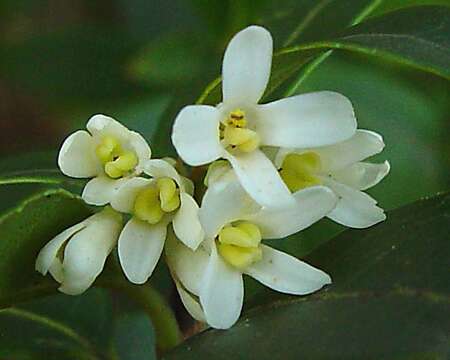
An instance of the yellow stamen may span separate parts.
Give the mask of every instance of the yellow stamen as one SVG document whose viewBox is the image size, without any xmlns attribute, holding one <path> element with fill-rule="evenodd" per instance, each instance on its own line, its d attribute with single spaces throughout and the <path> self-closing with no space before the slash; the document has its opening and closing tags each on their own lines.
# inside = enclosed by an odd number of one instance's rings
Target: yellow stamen
<svg viewBox="0 0 450 360">
<path fill-rule="evenodd" d="M 219 253 L 228 263 L 237 268 L 242 269 L 257 261 L 261 260 L 262 256 L 262 251 L 260 246 L 261 238 L 261 233 L 258 227 L 250 222 L 243 221 L 226 226 L 219 232 L 218 237 L 217 245 Z"/>
<path fill-rule="evenodd" d="M 174 180 L 170 178 L 164 177 L 166 178 L 161 178 L 157 180 L 157 184 L 159 191 L 159 197 L 161 204 L 162 211 L 169 212 L 176 210 L 180 205 L 180 200 L 179 191 Z"/>
<path fill-rule="evenodd" d="M 153 186 L 143 190 L 137 195 L 134 206 L 134 215 L 141 220 L 149 222 L 151 224 L 155 224 L 159 222 L 162 218 L 164 216 L 164 212 L 161 208 L 159 197 L 159 189 Z"/>
<path fill-rule="evenodd" d="M 250 265 L 262 259 L 262 251 L 260 247 L 241 247 L 233 245 L 219 243 L 217 246 L 219 253 L 224 259 L 226 261 L 233 266 L 239 269 L 244 269 Z"/>
<path fill-rule="evenodd" d="M 315 175 L 320 169 L 320 156 L 316 153 L 310 152 L 300 154 L 292 153 L 287 155 L 284 160 L 280 171 L 280 175 L 291 192 L 295 192 L 302 189 L 312 186 L 319 185 L 322 183 L 321 179 Z"/>
<path fill-rule="evenodd" d="M 232 226 L 228 226 L 223 228 L 219 233 L 218 238 L 220 243 L 234 245 L 241 247 L 257 247 L 261 241 L 261 234 L 259 228 L 255 225 L 251 223 L 247 222 L 242 222 Z"/>
<path fill-rule="evenodd" d="M 247 128 L 247 122 L 244 111 L 237 109 L 232 111 L 229 116 L 225 121 L 220 131 L 220 137 L 224 140 L 225 144 L 233 149 L 237 148 L 239 150 L 243 152 L 251 152 L 255 150 L 259 145 L 260 139 L 257 133 L 251 129 Z"/>
<path fill-rule="evenodd" d="M 96 148 L 96 154 L 99 159 L 104 165 L 105 173 L 112 178 L 118 178 L 124 176 L 128 172 L 134 169 L 138 162 L 135 152 L 123 150 L 119 141 L 115 138 L 111 136 L 105 136 Z"/>
</svg>

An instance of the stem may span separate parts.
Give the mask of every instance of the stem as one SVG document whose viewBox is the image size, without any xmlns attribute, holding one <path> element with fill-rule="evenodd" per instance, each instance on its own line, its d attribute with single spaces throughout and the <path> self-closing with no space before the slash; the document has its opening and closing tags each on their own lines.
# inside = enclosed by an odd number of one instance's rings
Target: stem
<svg viewBox="0 0 450 360">
<path fill-rule="evenodd" d="M 155 329 L 157 353 L 161 354 L 174 347 L 180 343 L 182 339 L 182 335 L 174 315 L 170 307 L 161 295 L 149 285 L 131 285 L 127 282 L 115 279 L 105 280 L 98 284 L 103 287 L 115 289 L 124 293 L 136 302 L 147 314 L 150 317 Z"/>
</svg>

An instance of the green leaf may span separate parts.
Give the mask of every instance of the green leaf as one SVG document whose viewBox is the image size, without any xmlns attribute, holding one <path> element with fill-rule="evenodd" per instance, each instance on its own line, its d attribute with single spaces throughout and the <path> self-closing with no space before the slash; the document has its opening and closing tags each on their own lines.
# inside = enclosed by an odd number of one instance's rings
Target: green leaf
<svg viewBox="0 0 450 360">
<path fill-rule="evenodd" d="M 25 201 L 19 206 L 0 217 L 0 308 L 27 296 L 30 291 L 39 293 L 48 291 L 43 277 L 34 270 L 34 263 L 37 255 L 41 248 L 56 235 L 70 226 L 75 224 L 89 216 L 91 212 L 85 204 L 77 197 L 63 190 L 49 190 Z M 56 282 L 52 287 L 56 288 Z"/>
<path fill-rule="evenodd" d="M 338 38 L 322 41 L 303 44 L 293 47 L 284 49 L 279 53 L 286 54 L 294 52 L 316 49 L 342 49 L 382 57 L 450 79 L 450 8 L 439 6 L 425 6 L 402 9 L 367 21 L 351 28 Z"/>
<path fill-rule="evenodd" d="M 235 326 L 228 331 L 208 330 L 190 339 L 168 354 L 164 359 L 193 359 L 214 357 L 215 359 L 246 358 L 271 359 L 275 358 L 318 359 L 355 358 L 362 359 L 431 359 L 446 358 L 450 350 L 448 339 L 450 328 L 450 288 L 448 280 L 448 255 L 450 248 L 448 237 L 448 219 L 450 215 L 450 194 L 423 200 L 389 213 L 387 221 L 368 230 L 348 230 L 323 246 L 307 258 L 308 262 L 327 271 L 333 277 L 333 284 L 325 290 L 309 297 L 292 297 L 272 293 L 275 301 L 255 307 L 244 314 Z"/>
</svg>

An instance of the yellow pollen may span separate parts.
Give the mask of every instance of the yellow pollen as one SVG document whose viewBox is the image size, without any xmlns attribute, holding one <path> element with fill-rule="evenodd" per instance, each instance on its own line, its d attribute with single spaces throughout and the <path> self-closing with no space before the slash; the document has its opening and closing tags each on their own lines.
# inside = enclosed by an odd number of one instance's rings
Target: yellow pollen
<svg viewBox="0 0 450 360">
<path fill-rule="evenodd" d="M 128 172 L 134 169 L 138 162 L 135 152 L 123 150 L 119 141 L 115 138 L 111 136 L 105 136 L 96 148 L 96 155 L 103 164 L 105 173 L 112 178 L 118 178 L 124 176 Z"/>
<path fill-rule="evenodd" d="M 134 215 L 139 219 L 147 222 L 151 224 L 155 224 L 161 221 L 164 215 L 177 209 L 180 205 L 180 200 L 179 191 L 173 179 L 168 178 L 161 178 L 156 180 L 156 184 L 153 184 L 140 192 L 135 199 L 134 208 Z"/>
<path fill-rule="evenodd" d="M 284 160 L 280 170 L 280 175 L 291 192 L 295 192 L 302 189 L 312 186 L 319 185 L 322 183 L 321 179 L 316 175 L 320 169 L 321 166 L 320 161 L 320 156 L 316 153 L 310 152 L 300 154 L 292 153 L 287 155 Z"/>
<path fill-rule="evenodd" d="M 225 227 L 219 232 L 217 245 L 219 253 L 228 263 L 237 268 L 242 269 L 262 259 L 262 251 L 260 246 L 261 238 L 261 234 L 259 228 L 255 225 L 249 222 L 242 221 Z"/>
<path fill-rule="evenodd" d="M 237 149 L 243 152 L 251 152 L 258 148 L 260 141 L 258 134 L 254 131 L 247 128 L 247 122 L 245 112 L 239 109 L 231 111 L 227 119 L 225 120 L 220 133 L 221 137 L 224 141 L 225 145 L 230 147 L 232 149 Z"/>
</svg>

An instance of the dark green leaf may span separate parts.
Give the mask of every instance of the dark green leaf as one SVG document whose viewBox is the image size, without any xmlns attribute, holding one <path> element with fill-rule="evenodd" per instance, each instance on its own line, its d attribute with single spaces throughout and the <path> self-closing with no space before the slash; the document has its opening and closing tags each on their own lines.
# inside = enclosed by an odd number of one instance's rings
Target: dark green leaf
<svg viewBox="0 0 450 360">
<path fill-rule="evenodd" d="M 450 215 L 450 194 L 420 201 L 390 213 L 386 222 L 367 230 L 348 230 L 320 248 L 306 260 L 326 271 L 333 277 L 333 285 L 323 291 L 308 297 L 289 297 L 272 293 L 276 301 L 258 306 L 244 314 L 239 322 L 228 331 L 208 330 L 192 338 L 167 355 L 165 359 L 193 359 L 213 357 L 217 359 L 244 359 L 251 357 L 262 359 L 343 359 L 347 358 L 370 359 L 446 359 L 450 352 L 448 337 L 450 329 L 450 289 L 448 279 L 448 255 L 450 248 L 448 237 L 448 226 Z"/>
<path fill-rule="evenodd" d="M 75 224 L 89 216 L 91 212 L 81 200 L 73 195 L 63 190 L 50 190 L 24 201 L 21 205 L 0 217 L 0 308 L 24 297 L 31 291 L 46 291 L 44 278 L 34 270 L 34 263 L 39 250 L 56 235 L 70 226 Z"/>
</svg>

